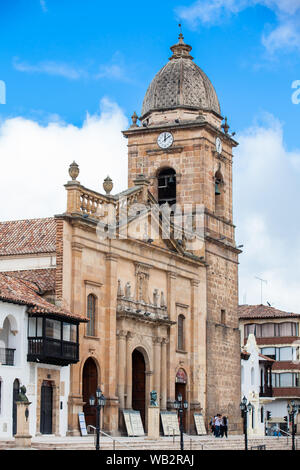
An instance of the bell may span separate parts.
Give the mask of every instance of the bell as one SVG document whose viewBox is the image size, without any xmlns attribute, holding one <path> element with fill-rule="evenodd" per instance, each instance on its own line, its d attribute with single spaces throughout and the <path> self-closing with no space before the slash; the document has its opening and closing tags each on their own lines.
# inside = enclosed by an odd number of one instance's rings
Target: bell
<svg viewBox="0 0 300 470">
<path fill-rule="evenodd" d="M 215 195 L 220 195 L 221 193 L 219 189 L 219 184 L 217 183 L 215 183 Z"/>
</svg>

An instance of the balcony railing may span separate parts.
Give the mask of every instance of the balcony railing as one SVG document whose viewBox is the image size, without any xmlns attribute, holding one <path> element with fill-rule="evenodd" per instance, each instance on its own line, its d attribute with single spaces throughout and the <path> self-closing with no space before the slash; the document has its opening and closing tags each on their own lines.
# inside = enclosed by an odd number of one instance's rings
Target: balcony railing
<svg viewBox="0 0 300 470">
<path fill-rule="evenodd" d="M 78 362 L 79 358 L 79 347 L 78 343 L 64 341 L 48 338 L 38 338 L 28 338 L 28 355 L 27 357 L 28 361 L 37 361 L 46 363 L 55 364 L 65 365 Z"/>
<path fill-rule="evenodd" d="M 272 397 L 273 395 L 273 391 L 272 387 L 264 386 L 260 386 L 260 391 L 259 396 L 262 397 Z"/>
<path fill-rule="evenodd" d="M 4 348 L 0 348 L 0 365 L 14 366 L 14 355 L 15 349 Z"/>
</svg>

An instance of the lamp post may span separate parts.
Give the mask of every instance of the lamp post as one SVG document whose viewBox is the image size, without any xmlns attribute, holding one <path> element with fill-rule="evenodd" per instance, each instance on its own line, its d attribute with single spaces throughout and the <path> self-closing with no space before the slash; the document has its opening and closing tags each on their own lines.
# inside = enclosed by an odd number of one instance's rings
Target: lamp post
<svg viewBox="0 0 300 470">
<path fill-rule="evenodd" d="M 289 414 L 292 425 L 292 450 L 296 450 L 295 447 L 295 415 L 296 415 L 298 411 L 298 407 L 296 405 L 294 401 L 290 401 L 292 402 L 287 406 L 288 414 Z"/>
<path fill-rule="evenodd" d="M 188 409 L 188 403 L 185 399 L 183 402 L 183 398 L 181 393 L 179 393 L 177 399 L 178 400 L 175 400 L 173 405 L 176 410 L 178 410 L 179 414 L 180 430 L 180 446 L 182 452 L 184 449 L 183 430 L 184 432 L 183 423 L 183 412 Z"/>
<path fill-rule="evenodd" d="M 89 402 L 90 406 L 96 408 L 96 450 L 100 450 L 100 416 L 101 408 L 105 406 L 106 400 L 106 399 L 102 393 L 100 387 L 97 387 L 96 394 L 96 400 L 94 396 L 90 396 Z"/>
<path fill-rule="evenodd" d="M 248 425 L 247 414 L 251 411 L 253 407 L 251 403 L 249 402 L 247 405 L 247 398 L 244 396 L 240 404 L 241 414 L 242 412 L 243 423 L 245 439 L 245 449 L 247 452 L 248 448 L 248 440 L 247 429 Z"/>
</svg>

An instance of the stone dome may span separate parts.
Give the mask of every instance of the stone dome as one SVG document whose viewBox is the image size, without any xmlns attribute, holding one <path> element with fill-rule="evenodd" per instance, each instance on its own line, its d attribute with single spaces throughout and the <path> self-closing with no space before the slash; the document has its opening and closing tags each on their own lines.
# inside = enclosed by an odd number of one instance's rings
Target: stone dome
<svg viewBox="0 0 300 470">
<path fill-rule="evenodd" d="M 184 43 L 182 34 L 180 34 L 178 43 L 171 47 L 173 54 L 169 61 L 156 75 L 152 81 L 146 93 L 143 104 L 142 111 L 142 118 L 151 111 L 159 111 L 177 108 L 184 108 L 196 110 L 213 111 L 219 115 L 221 114 L 220 105 L 214 87 L 205 73 L 193 62 L 193 58 L 190 54 L 192 47 Z"/>
</svg>

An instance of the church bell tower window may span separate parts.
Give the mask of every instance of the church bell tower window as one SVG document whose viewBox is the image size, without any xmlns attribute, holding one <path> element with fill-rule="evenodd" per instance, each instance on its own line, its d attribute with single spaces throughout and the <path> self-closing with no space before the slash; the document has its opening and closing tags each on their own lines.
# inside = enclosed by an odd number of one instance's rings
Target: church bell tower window
<svg viewBox="0 0 300 470">
<path fill-rule="evenodd" d="M 165 168 L 167 169 L 160 170 L 157 176 L 158 188 L 158 201 L 160 205 L 167 203 L 170 205 L 176 204 L 176 173 L 174 169 L 170 168 Z"/>
</svg>

